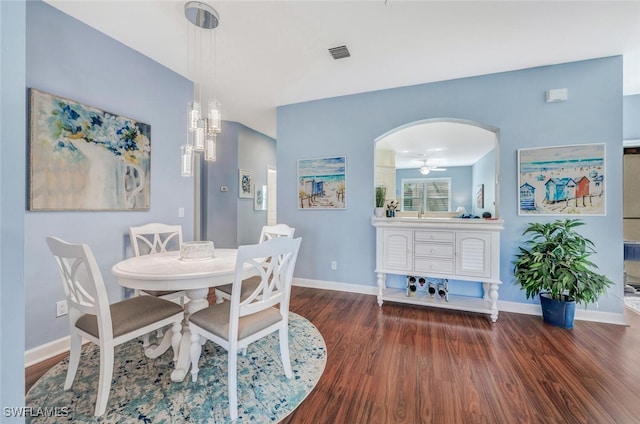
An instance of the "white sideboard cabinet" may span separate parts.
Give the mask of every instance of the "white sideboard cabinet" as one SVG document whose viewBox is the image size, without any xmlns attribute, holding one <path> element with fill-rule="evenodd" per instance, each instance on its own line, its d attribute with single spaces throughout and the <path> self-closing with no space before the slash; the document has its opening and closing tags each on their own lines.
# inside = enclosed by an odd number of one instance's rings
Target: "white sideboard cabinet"
<svg viewBox="0 0 640 424">
<path fill-rule="evenodd" d="M 378 289 L 377 303 L 382 307 L 383 301 L 429 306 L 489 314 L 494 323 L 498 317 L 497 301 L 500 281 L 500 233 L 504 227 L 503 220 L 493 220 L 445 218 L 380 218 L 372 217 L 372 224 L 376 229 L 376 269 Z M 482 285 L 483 297 L 478 297 L 447 295 L 448 301 L 437 296 L 431 297 L 428 292 L 416 292 L 414 296 L 407 296 L 406 289 L 386 288 L 386 274 L 464 281 Z"/>
</svg>

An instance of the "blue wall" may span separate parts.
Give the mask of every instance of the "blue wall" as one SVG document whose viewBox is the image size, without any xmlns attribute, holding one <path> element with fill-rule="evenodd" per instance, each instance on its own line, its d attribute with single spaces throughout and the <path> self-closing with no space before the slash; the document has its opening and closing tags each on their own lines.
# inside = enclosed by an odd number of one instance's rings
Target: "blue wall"
<svg viewBox="0 0 640 424">
<path fill-rule="evenodd" d="M 471 210 L 474 215 L 481 216 L 485 212 L 490 212 L 492 217 L 496 217 L 496 198 L 495 187 L 496 165 L 496 156 L 495 151 L 491 151 L 481 158 L 473 167 L 472 175 L 473 179 L 472 208 L 466 210 Z M 477 205 L 477 188 L 479 184 L 484 184 L 484 207 L 480 209 Z"/>
<path fill-rule="evenodd" d="M 239 198 L 239 169 L 252 171 L 253 184 L 266 185 L 268 166 L 276 168 L 276 144 L 274 139 L 238 123 L 225 121 L 222 133 L 218 137 L 218 155 L 225 159 L 206 164 L 203 176 L 206 207 L 203 217 L 205 228 L 205 239 L 214 241 L 216 247 L 234 248 L 243 244 L 253 244 L 258 241 L 263 225 L 266 225 L 266 211 L 254 211 L 254 198 Z M 221 191 L 221 186 L 227 186 L 228 192 Z"/>
<path fill-rule="evenodd" d="M 148 211 L 86 212 L 25 212 L 25 243 L 26 335 L 26 350 L 68 335 L 68 317 L 55 318 L 55 302 L 64 299 L 63 287 L 45 243 L 45 237 L 51 235 L 73 242 L 87 243 L 92 248 L 102 272 L 111 303 L 121 299 L 122 291 L 110 270 L 112 265 L 125 257 L 128 244 L 128 226 L 157 221 L 183 225 L 184 240 L 193 240 L 193 179 L 180 176 L 180 146 L 185 139 L 186 107 L 193 88 L 191 82 L 146 57 L 42 2 L 27 2 L 26 73 L 26 86 L 34 88 L 141 121 L 151 126 L 151 206 Z M 25 144 L 19 138 L 15 144 L 24 154 Z M 178 218 L 178 208 L 184 208 L 184 218 Z"/>
<path fill-rule="evenodd" d="M 406 123 L 433 118 L 451 118 L 483 123 L 499 130 L 500 216 L 506 223 L 501 236 L 501 277 L 500 300 L 533 304 L 514 283 L 510 265 L 528 221 L 549 221 L 548 217 L 517 216 L 517 149 L 522 148 L 589 143 L 606 143 L 607 173 L 607 216 L 584 216 L 587 225 L 583 233 L 594 241 L 600 251 L 592 260 L 617 284 L 599 302 L 600 311 L 622 314 L 622 142 L 622 57 L 605 58 L 366 93 L 278 107 L 278 212 L 280 221 L 296 227 L 296 234 L 304 238 L 296 270 L 297 277 L 320 281 L 375 286 L 375 233 L 370 221 L 374 203 L 374 139 Z M 347 210 L 297 210 L 296 159 L 347 155 Z M 569 93 L 568 101 L 560 103 L 545 103 L 545 90 L 566 87 Z M 338 260 L 338 270 L 331 270 L 331 260 Z"/>
<path fill-rule="evenodd" d="M 24 403 L 24 358 L 25 324 L 24 297 L 25 293 L 23 267 L 25 258 L 24 241 L 25 172 L 26 108 L 25 83 L 25 54 L 26 14 L 24 1 L 1 1 L 0 6 L 0 79 L 1 95 L 0 118 L 0 234 L 0 341 L 0 407 L 21 407 Z M 1 422 L 12 420 L 2 417 Z M 24 421 L 15 418 L 15 422 Z"/>
</svg>

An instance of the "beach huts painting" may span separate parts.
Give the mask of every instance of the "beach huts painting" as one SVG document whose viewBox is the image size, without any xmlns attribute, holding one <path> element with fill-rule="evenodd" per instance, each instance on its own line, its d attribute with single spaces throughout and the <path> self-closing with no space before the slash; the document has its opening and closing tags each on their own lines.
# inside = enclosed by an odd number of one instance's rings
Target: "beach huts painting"
<svg viewBox="0 0 640 424">
<path fill-rule="evenodd" d="M 518 199 L 520 215 L 536 214 L 543 215 L 606 215 L 605 171 L 605 144 L 584 144 L 576 145 L 518 150 L 519 180 L 519 195 Z"/>
<path fill-rule="evenodd" d="M 297 171 L 298 177 L 298 209 L 342 209 L 346 208 L 346 156 L 338 156 L 333 157 L 310 159 L 299 159 Z"/>
</svg>

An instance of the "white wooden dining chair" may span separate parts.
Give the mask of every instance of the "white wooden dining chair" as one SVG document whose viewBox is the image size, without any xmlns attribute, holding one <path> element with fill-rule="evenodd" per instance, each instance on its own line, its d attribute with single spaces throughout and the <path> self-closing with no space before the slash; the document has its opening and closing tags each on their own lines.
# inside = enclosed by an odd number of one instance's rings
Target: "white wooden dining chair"
<svg viewBox="0 0 640 424">
<path fill-rule="evenodd" d="M 289 356 L 288 333 L 288 322 L 290 294 L 293 275 L 301 240 L 281 237 L 258 244 L 242 246 L 238 249 L 232 294 L 230 301 L 212 305 L 191 315 L 189 319 L 189 327 L 191 331 L 191 345 L 190 352 L 192 381 L 197 381 L 202 346 L 207 339 L 212 341 L 228 351 L 228 391 L 230 416 L 233 421 L 238 418 L 237 405 L 237 368 L 238 352 L 252 343 L 276 331 L 279 333 L 280 353 L 285 376 L 291 379 L 292 373 Z M 247 298 L 241 300 L 241 294 L 245 281 L 243 277 L 248 272 L 247 267 L 260 276 L 260 283 Z M 263 259 L 271 256 L 271 261 L 265 264 Z"/>
<path fill-rule="evenodd" d="M 180 250 L 183 242 L 182 229 L 181 225 L 173 225 L 161 223 L 150 223 L 139 226 L 133 226 L 129 227 L 129 234 L 133 256 L 139 256 L 170 251 Z M 135 290 L 136 295 L 146 295 L 158 297 L 176 302 L 184 306 L 186 294 L 184 290 L 163 291 L 141 290 Z M 150 345 L 150 335 L 143 336 L 143 344 L 145 348 Z M 162 330 L 158 330 L 157 338 L 162 337 Z"/>
<path fill-rule="evenodd" d="M 263 226 L 261 232 L 258 242 L 259 243 L 278 237 L 287 237 L 292 238 L 295 232 L 295 229 L 285 224 L 277 224 L 273 226 Z M 230 300 L 232 291 L 232 284 L 226 284 L 215 288 L 216 302 L 221 304 L 225 299 Z M 256 276 L 248 279 L 243 286 L 243 293 L 241 294 L 241 298 L 245 298 L 249 293 L 253 292 L 259 283 L 259 280 Z"/>
<path fill-rule="evenodd" d="M 151 223 L 140 226 L 133 226 L 129 227 L 129 232 L 132 251 L 134 256 L 139 256 L 177 250 L 180 250 L 183 243 L 182 229 L 181 225 L 172 225 L 160 223 Z M 184 291 L 145 291 L 139 290 L 137 294 L 155 296 L 170 300 L 174 300 L 178 301 L 182 304 L 186 295 Z"/>
<path fill-rule="evenodd" d="M 48 237 L 46 240 L 49 248 L 54 257 L 63 282 L 68 308 L 70 327 L 70 358 L 64 386 L 65 391 L 71 388 L 79 365 L 83 337 L 99 346 L 100 356 L 100 372 L 96 398 L 95 417 L 105 414 L 112 380 L 114 361 L 114 347 L 168 325 L 172 325 L 173 335 L 171 342 L 176 362 L 181 335 L 181 326 L 184 316 L 183 308 L 174 302 L 156 297 L 144 296 L 133 297 L 110 305 L 101 273 L 91 250 L 86 244 L 71 244 L 54 237 Z"/>
</svg>

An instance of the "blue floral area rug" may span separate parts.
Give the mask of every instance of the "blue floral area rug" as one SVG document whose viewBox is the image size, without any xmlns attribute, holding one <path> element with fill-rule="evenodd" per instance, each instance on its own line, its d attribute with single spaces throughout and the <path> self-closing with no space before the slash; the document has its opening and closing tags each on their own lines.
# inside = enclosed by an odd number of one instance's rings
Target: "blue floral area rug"
<svg viewBox="0 0 640 424">
<path fill-rule="evenodd" d="M 26 396 L 26 406 L 33 409 L 25 421 L 35 423 L 59 423 L 63 422 L 84 423 L 229 423 L 227 383 L 227 351 L 209 341 L 203 346 L 198 381 L 193 383 L 189 372 L 183 382 L 171 382 L 170 377 L 172 369 L 172 349 L 154 360 L 145 357 L 140 341 L 135 340 L 116 347 L 113 379 L 106 414 L 100 418 L 93 417 L 99 374 L 99 348 L 92 343 L 84 345 L 77 374 L 72 388 L 67 391 L 63 390 L 68 363 L 68 358 L 56 365 L 35 383 Z M 290 380 L 285 377 L 280 357 L 277 332 L 250 345 L 245 356 L 238 356 L 238 423 L 277 423 L 293 411 L 306 397 L 315 386 L 324 370 L 327 355 L 325 342 L 316 327 L 303 317 L 290 312 L 289 323 L 290 354 L 293 376 Z"/>
</svg>

